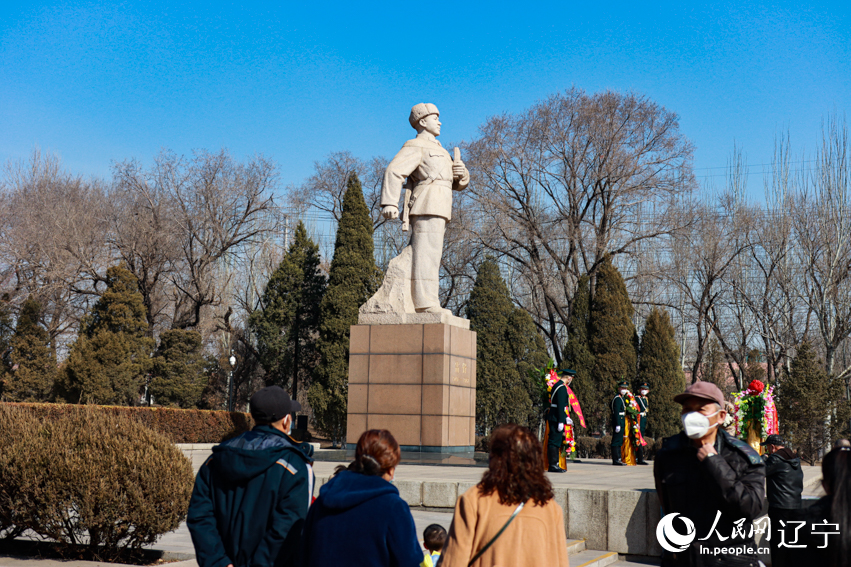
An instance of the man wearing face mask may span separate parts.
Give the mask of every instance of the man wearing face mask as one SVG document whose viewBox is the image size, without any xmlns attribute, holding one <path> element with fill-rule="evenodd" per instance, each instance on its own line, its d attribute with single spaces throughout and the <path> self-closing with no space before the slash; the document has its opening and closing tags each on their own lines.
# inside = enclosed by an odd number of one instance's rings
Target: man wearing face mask
<svg viewBox="0 0 851 567">
<path fill-rule="evenodd" d="M 664 552 L 662 566 L 756 566 L 760 564 L 756 556 L 724 554 L 699 554 L 699 548 L 756 548 L 750 528 L 752 520 L 761 515 L 764 499 L 765 467 L 758 453 L 745 442 L 735 438 L 719 428 L 726 416 L 723 394 L 716 385 L 706 382 L 696 382 L 674 398 L 682 407 L 683 432 L 665 439 L 654 463 L 655 484 L 664 514 L 679 513 L 694 523 L 696 537 L 685 551 L 678 553 Z M 735 522 L 744 520 L 744 535 L 739 534 Z"/>
<path fill-rule="evenodd" d="M 626 429 L 626 403 L 623 396 L 628 392 L 629 384 L 624 381 L 618 384 L 618 393 L 612 400 L 610 404 L 612 415 L 612 427 L 613 431 L 611 445 L 612 458 L 614 466 L 626 466 L 621 457 L 621 451 L 624 440 L 624 436 Z"/>
<path fill-rule="evenodd" d="M 249 401 L 251 414 L 256 424 L 253 429 L 213 448 L 213 454 L 199 470 L 188 510 L 187 523 L 195 549 L 199 567 L 245 567 L 257 565 L 281 566 L 298 565 L 301 534 L 313 492 L 312 447 L 307 443 L 298 443 L 290 437 L 293 413 L 302 408 L 279 385 L 260 389 Z"/>
</svg>

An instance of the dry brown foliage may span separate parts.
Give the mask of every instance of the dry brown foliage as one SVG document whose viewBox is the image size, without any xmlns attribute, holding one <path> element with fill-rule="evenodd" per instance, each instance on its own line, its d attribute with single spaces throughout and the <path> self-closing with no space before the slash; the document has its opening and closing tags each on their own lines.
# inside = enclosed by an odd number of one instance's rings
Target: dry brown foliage
<svg viewBox="0 0 851 567">
<path fill-rule="evenodd" d="M 143 545 L 153 543 L 161 535 L 177 528 L 185 518 L 193 483 L 191 463 L 167 438 L 131 419 L 92 408 L 85 408 L 51 419 L 39 419 L 23 408 L 3 403 L 0 411 L 0 535 L 14 535 L 25 528 L 44 538 L 67 544 L 83 544 L 89 547 L 93 556 L 103 560 L 116 557 L 123 550 L 138 550 Z"/>
</svg>

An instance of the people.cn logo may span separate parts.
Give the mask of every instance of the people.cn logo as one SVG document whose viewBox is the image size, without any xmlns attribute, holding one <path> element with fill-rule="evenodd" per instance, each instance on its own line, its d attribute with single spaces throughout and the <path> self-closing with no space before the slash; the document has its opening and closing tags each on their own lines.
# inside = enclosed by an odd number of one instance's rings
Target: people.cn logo
<svg viewBox="0 0 851 567">
<path fill-rule="evenodd" d="M 656 533 L 658 541 L 662 548 L 670 552 L 676 553 L 685 551 L 691 543 L 696 538 L 696 532 L 694 524 L 689 518 L 682 516 L 680 518 L 686 529 L 685 535 L 680 533 L 673 527 L 673 521 L 681 514 L 675 513 L 671 513 L 664 516 L 657 525 Z"/>
</svg>

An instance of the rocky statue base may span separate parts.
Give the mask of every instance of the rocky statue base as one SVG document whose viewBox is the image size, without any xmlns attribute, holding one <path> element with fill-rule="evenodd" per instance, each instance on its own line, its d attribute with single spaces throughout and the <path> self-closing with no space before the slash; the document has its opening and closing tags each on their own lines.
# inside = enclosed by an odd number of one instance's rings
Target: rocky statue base
<svg viewBox="0 0 851 567">
<path fill-rule="evenodd" d="M 469 320 L 457 317 L 447 313 L 416 313 L 411 297 L 411 272 L 412 250 L 411 246 L 406 246 L 399 255 L 390 261 L 381 287 L 365 304 L 360 307 L 358 321 L 359 325 L 398 325 L 413 324 L 417 325 L 442 323 L 469 330 Z"/>
<path fill-rule="evenodd" d="M 352 450 L 363 431 L 370 429 L 389 429 L 405 452 L 464 453 L 473 451 L 475 443 L 476 333 L 468 329 L 468 320 L 459 319 L 467 324 L 463 327 L 442 322 L 426 323 L 360 324 L 351 327 L 349 370 L 347 447 Z"/>
</svg>

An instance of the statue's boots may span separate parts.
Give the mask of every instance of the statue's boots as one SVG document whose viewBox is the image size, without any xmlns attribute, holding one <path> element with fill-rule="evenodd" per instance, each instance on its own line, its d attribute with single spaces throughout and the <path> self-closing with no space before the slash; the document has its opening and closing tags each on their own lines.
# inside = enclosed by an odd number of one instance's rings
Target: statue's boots
<svg viewBox="0 0 851 567">
<path fill-rule="evenodd" d="M 638 447 L 637 452 L 637 464 L 640 465 L 650 465 L 644 459 L 644 447 L 642 446 L 643 447 Z"/>
<path fill-rule="evenodd" d="M 549 465 L 548 472 L 561 473 L 567 472 L 562 468 L 558 465 L 559 457 L 559 450 L 556 448 L 548 445 L 547 450 L 548 463 Z"/>
</svg>

